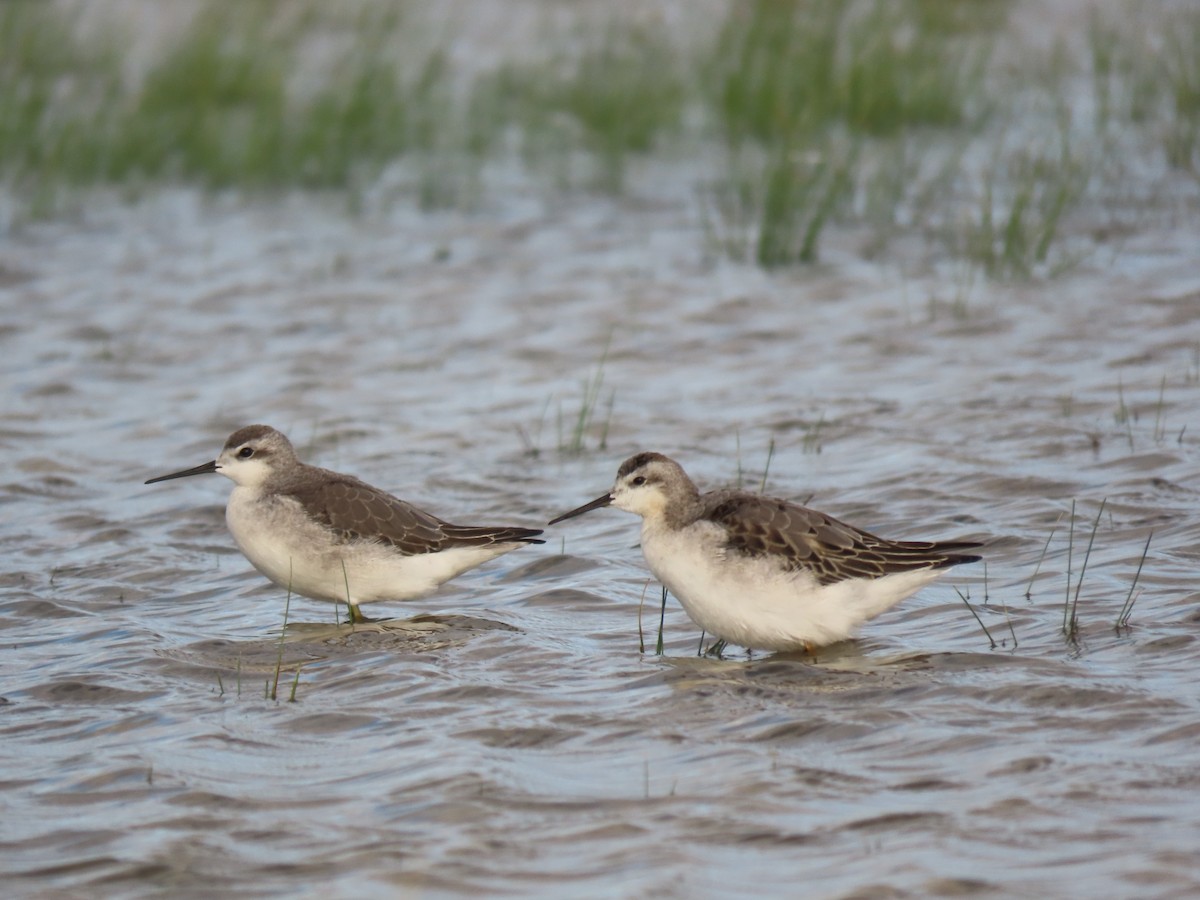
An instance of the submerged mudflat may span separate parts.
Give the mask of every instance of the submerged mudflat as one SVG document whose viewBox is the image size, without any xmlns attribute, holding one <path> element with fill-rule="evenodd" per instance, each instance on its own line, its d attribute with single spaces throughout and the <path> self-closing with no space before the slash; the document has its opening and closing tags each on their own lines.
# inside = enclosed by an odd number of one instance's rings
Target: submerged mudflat
<svg viewBox="0 0 1200 900">
<path fill-rule="evenodd" d="M 800 883 L 819 895 L 914 893 L 1189 895 L 1198 889 L 1197 613 L 1200 284 L 1195 236 L 1182 230 L 1147 234 L 1049 284 L 967 284 L 953 297 L 945 271 L 904 272 L 858 261 L 851 237 L 830 244 L 825 266 L 776 275 L 704 257 L 694 218 L 679 204 L 521 197 L 467 213 L 392 213 L 350 220 L 316 200 L 208 201 L 177 191 L 132 206 L 99 203 L 77 219 L 15 233 L 3 246 L 4 478 L 0 607 L 5 637 L 0 750 L 5 775 L 4 872 L 18 893 L 292 893 L 317 888 L 342 894 L 717 895 L 750 872 L 757 891 L 784 894 Z M 816 658 L 695 656 L 700 635 L 673 602 L 667 607 L 665 656 L 638 652 L 638 602 L 652 649 L 659 596 L 640 559 L 635 518 L 608 510 L 551 530 L 547 542 L 478 568 L 423 602 L 371 608 L 395 621 L 348 633 L 327 606 L 293 597 L 286 642 L 278 643 L 286 599 L 237 554 L 221 520 L 228 483 L 219 477 L 143 487 L 146 476 L 211 459 L 232 427 L 263 420 L 289 433 L 305 459 L 361 476 L 451 519 L 539 524 L 606 489 L 620 460 L 640 448 L 670 452 L 706 487 L 737 482 L 766 488 L 892 537 L 988 536 L 987 568 L 961 569 Z M 1114 630 L 1151 532 L 1128 630 Z M 1063 636 L 1064 602 L 1077 596 L 1077 633 Z M 998 646 L 991 644 L 954 589 L 966 594 Z M 263 696 L 281 666 L 276 702 Z"/>
<path fill-rule="evenodd" d="M 1108 3 L 1046 4 L 633 4 L 606 28 L 611 5 L 465 2 L 443 5 L 148 5 L 142 16 L 92 3 L 81 17 L 44 4 L 0 8 L 0 74 L 19 87 L 0 146 L 1 509 L 0 869 L 7 896 L 729 896 L 1194 896 L 1200 893 L 1200 697 L 1193 686 L 1200 655 L 1200 299 L 1195 12 L 1184 3 L 1146 12 Z M 371 624 L 340 626 L 338 611 L 272 587 L 237 552 L 222 520 L 229 482 L 216 476 L 144 486 L 145 478 L 212 459 L 231 430 L 255 421 L 286 431 L 305 461 L 355 474 L 454 522 L 540 525 L 608 489 L 620 461 L 643 449 L 669 453 L 705 488 L 737 485 L 800 501 L 890 538 L 987 540 L 984 565 L 965 566 L 817 656 L 698 655 L 702 636 L 672 600 L 656 655 L 659 592 L 640 557 L 636 518 L 610 509 L 548 529 L 546 540 L 467 573 L 424 601 L 370 606 Z M 120 54 L 103 43 L 118 19 L 127 25 Z"/>
</svg>

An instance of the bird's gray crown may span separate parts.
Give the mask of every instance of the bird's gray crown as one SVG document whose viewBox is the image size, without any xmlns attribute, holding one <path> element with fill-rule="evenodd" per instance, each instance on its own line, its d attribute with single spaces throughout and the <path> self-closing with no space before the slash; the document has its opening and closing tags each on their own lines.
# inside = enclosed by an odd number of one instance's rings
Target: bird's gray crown
<svg viewBox="0 0 1200 900">
<path fill-rule="evenodd" d="M 649 464 L 662 461 L 669 462 L 669 458 L 662 454 L 655 452 L 642 452 L 628 459 L 621 465 L 617 474 L 618 481 L 632 472 Z"/>
<path fill-rule="evenodd" d="M 269 438 L 274 442 L 291 450 L 292 445 L 285 435 L 270 426 L 259 424 L 253 424 L 241 428 L 231 434 L 225 444 L 225 449 L 229 449 L 239 447 L 249 442 Z"/>
</svg>

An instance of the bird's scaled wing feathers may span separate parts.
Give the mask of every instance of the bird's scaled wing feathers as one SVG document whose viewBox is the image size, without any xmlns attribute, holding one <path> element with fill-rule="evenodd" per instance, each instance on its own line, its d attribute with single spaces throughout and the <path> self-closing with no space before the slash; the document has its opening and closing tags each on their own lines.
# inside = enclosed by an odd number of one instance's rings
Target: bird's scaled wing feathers
<svg viewBox="0 0 1200 900">
<path fill-rule="evenodd" d="M 371 539 L 389 543 L 405 554 L 436 552 L 448 545 L 442 522 L 434 516 L 408 503 L 355 480 L 346 479 L 326 482 L 294 494 L 312 517 L 326 526 L 342 540 Z"/>
<path fill-rule="evenodd" d="M 853 578 L 878 578 L 888 574 L 925 568 L 939 568 L 979 559 L 961 552 L 979 546 L 971 542 L 900 542 L 886 540 L 841 522 L 820 512 L 783 501 L 756 495 L 740 494 L 723 498 L 713 504 L 703 517 L 725 528 L 727 538 L 727 551 L 748 556 L 778 559 L 783 569 L 808 571 L 823 585 Z"/>
<path fill-rule="evenodd" d="M 458 526 L 445 522 L 409 503 L 354 479 L 343 478 L 326 482 L 295 495 L 313 517 L 324 524 L 343 540 L 367 539 L 386 542 L 408 555 L 436 552 L 459 546 L 473 546 L 509 542 L 534 542 L 541 530 L 516 527 Z"/>
</svg>

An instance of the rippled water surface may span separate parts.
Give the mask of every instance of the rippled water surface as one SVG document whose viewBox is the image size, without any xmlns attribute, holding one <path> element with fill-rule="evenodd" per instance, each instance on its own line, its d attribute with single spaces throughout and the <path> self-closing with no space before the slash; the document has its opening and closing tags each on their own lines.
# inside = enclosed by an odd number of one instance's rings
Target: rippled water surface
<svg viewBox="0 0 1200 900">
<path fill-rule="evenodd" d="M 292 895 L 779 896 L 1015 895 L 1181 897 L 1200 892 L 1200 695 L 1200 592 L 1200 246 L 1187 228 L 1143 235 L 1054 282 L 1012 287 L 965 283 L 948 270 L 861 263 L 852 235 L 833 236 L 820 268 L 776 275 L 707 258 L 696 214 L 684 201 L 540 200 L 517 191 L 469 213 L 392 212 L 350 219 L 316 200 L 238 202 L 167 193 L 133 206 L 96 202 L 76 219 L 23 230 L 0 246 L 4 570 L 0 578 L 3 805 L 0 840 L 6 891 L 27 895 Z M 547 541 L 475 569 L 424 601 L 371 607 L 388 622 L 339 631 L 330 607 L 296 597 L 280 644 L 285 598 L 238 555 L 222 521 L 229 482 L 213 476 L 144 487 L 145 478 L 212 459 L 230 430 L 254 421 L 284 429 L 308 461 L 352 472 L 453 520 L 538 524 L 606 490 L 621 459 L 643 448 L 671 453 L 706 487 L 742 482 L 778 493 L 893 537 L 988 539 L 987 566 L 964 567 L 864 628 L 860 639 L 805 657 L 696 654 L 700 635 L 673 601 L 666 608 L 664 656 L 652 654 L 659 595 L 638 553 L 636 518 L 610 509 L 550 529 Z M 597 377 L 597 408 L 581 453 L 560 452 Z M 1128 630 L 1113 630 L 1152 531 Z M 1078 595 L 1078 638 L 1063 638 L 1064 599 Z M 644 595 L 648 652 L 638 652 L 638 607 Z M 969 595 L 995 648 L 954 589 Z"/>
</svg>

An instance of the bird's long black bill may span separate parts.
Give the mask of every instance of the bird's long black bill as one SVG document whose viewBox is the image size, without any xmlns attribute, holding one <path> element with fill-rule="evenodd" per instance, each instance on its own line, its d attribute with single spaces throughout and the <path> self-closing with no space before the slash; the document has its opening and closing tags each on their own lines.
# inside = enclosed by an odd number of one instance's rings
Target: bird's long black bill
<svg viewBox="0 0 1200 900">
<path fill-rule="evenodd" d="M 568 519 L 573 518 L 593 510 L 609 506 L 613 500 L 612 494 L 606 494 L 578 508 L 557 517 L 551 520 L 547 525 L 553 525 Z"/>
<path fill-rule="evenodd" d="M 203 474 L 213 473 L 218 471 L 217 461 L 213 460 L 189 469 L 149 479 L 144 484 L 151 484 L 168 480 Z"/>
</svg>

